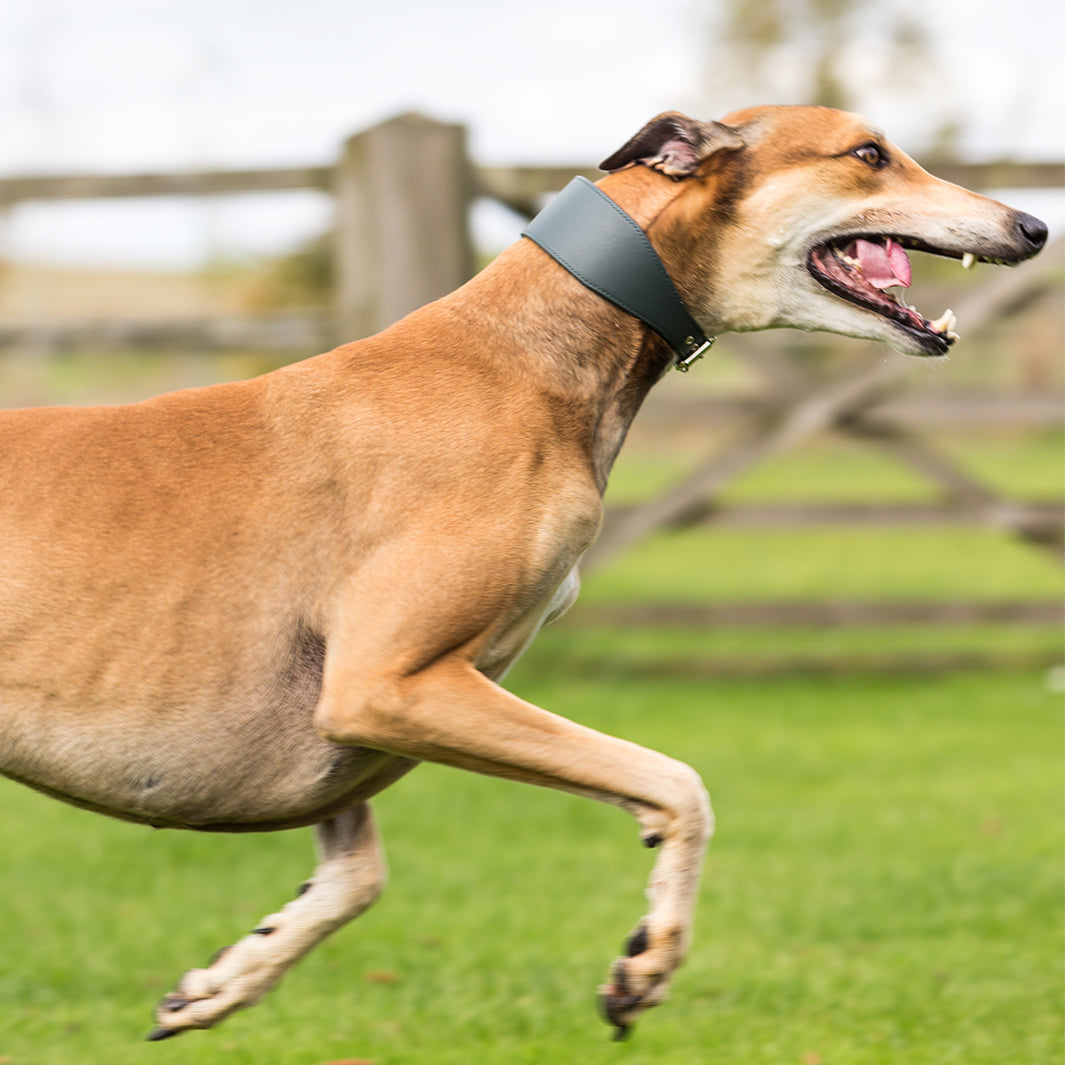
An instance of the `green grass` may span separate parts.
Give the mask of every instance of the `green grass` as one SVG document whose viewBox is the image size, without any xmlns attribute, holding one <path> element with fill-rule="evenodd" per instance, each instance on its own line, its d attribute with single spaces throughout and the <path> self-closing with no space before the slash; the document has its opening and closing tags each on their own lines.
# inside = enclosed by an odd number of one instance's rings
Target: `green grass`
<svg viewBox="0 0 1065 1065">
<path fill-rule="evenodd" d="M 850 528 L 767 530 L 722 528 L 709 531 L 698 529 L 663 534 L 638 545 L 586 584 L 582 601 L 661 599 L 680 601 L 822 597 L 849 598 L 955 598 L 985 600 L 1019 597 L 1045 598 L 1061 595 L 1062 569 L 1053 559 L 994 530 L 971 528 L 928 528 L 912 529 Z"/>
<path fill-rule="evenodd" d="M 811 668 L 844 668 L 896 658 L 917 661 L 923 656 L 985 656 L 1010 660 L 1062 660 L 1061 625 L 959 624 L 879 628 L 658 630 L 594 628 L 586 632 L 581 607 L 652 601 L 695 604 L 736 601 L 871 600 L 1001 602 L 1015 600 L 1061 601 L 1065 594 L 1065 574 L 1054 554 L 1028 545 L 998 529 L 974 527 L 901 527 L 730 528 L 710 525 L 659 534 L 641 543 L 588 578 L 569 623 L 544 631 L 534 652 L 549 651 L 575 668 L 617 661 L 630 671 L 697 658 L 708 664 L 806 662 Z M 773 500 L 913 500 L 933 497 L 927 482 L 872 448 L 835 437 L 817 439 L 785 455 L 775 456 L 728 486 L 725 503 Z M 962 434 L 937 441 L 937 446 L 997 490 L 1019 500 L 1062 498 L 1065 439 L 1058 430 L 1033 433 Z M 647 446 L 631 455 L 623 453 L 610 492 L 627 503 L 644 499 L 680 477 L 692 460 Z"/>
<path fill-rule="evenodd" d="M 214 1031 L 144 1047 L 150 1007 L 184 968 L 198 963 L 288 897 L 312 865 L 307 832 L 228 838 L 152 832 L 73 810 L 4 782 L 0 836 L 6 880 L 0 920 L 0 1061 L 38 1065 L 188 1061 L 294 1065 L 361 1057 L 385 1065 L 574 1062 L 670 1063 L 904 1065 L 1048 1065 L 1061 1060 L 1061 706 L 1035 675 L 1001 672 L 922 678 L 855 677 L 829 682 L 791 678 L 753 684 L 572 677 L 534 658 L 513 675 L 513 687 L 555 710 L 686 759 L 699 769 L 711 789 L 720 825 L 705 880 L 695 948 L 668 1004 L 648 1015 L 625 1047 L 609 1044 L 593 1010 L 593 988 L 641 910 L 641 891 L 650 861 L 625 815 L 578 799 L 425 766 L 378 799 L 378 809 L 390 855 L 393 882 L 378 906 L 304 961 L 269 999 Z"/>
<path fill-rule="evenodd" d="M 779 673 L 831 676 L 874 670 L 925 674 L 947 666 L 990 664 L 1022 665 L 1033 670 L 1047 669 L 1047 683 L 1057 684 L 1055 669 L 1065 661 L 1061 627 L 1048 624 L 979 624 L 863 626 L 853 628 L 659 629 L 638 628 L 624 629 L 582 622 L 580 612 L 572 620 L 542 633 L 530 655 L 542 668 L 601 677 L 683 675 L 705 677 L 729 676 L 754 679 Z"/>
<path fill-rule="evenodd" d="M 612 1045 L 594 1012 L 594 989 L 638 916 L 650 861 L 625 815 L 585 801 L 425 765 L 379 798 L 377 806 L 393 873 L 378 906 L 310 955 L 264 1003 L 208 1032 L 147 1046 L 153 1005 L 187 967 L 198 965 L 287 900 L 314 864 L 308 831 L 233 838 L 153 831 L 85 814 L 0 780 L 0 1065 L 168 1065 L 179 1062 L 308 1065 L 351 1059 L 405 1065 L 1062 1065 L 1062 738 L 1060 677 L 1035 668 L 918 674 L 861 671 L 724 680 L 692 668 L 721 661 L 862 664 L 879 656 L 975 652 L 1003 658 L 1061 654 L 1061 631 L 1055 626 L 968 625 L 804 630 L 646 631 L 586 626 L 577 607 L 571 618 L 547 630 L 507 683 L 552 710 L 682 758 L 703 773 L 720 821 L 705 880 L 693 951 L 669 1002 L 643 1019 L 629 1044 Z M 592 604 L 819 598 L 1060 598 L 1062 570 L 1051 558 L 990 529 L 750 530 L 708 528 L 661 535 L 587 580 L 582 601 Z M 871 448 L 820 439 L 761 466 L 728 488 L 728 499 L 926 499 L 927 485 Z M 1062 493 L 1061 433 L 955 437 L 940 443 L 969 469 L 1020 498 L 1052 498 Z M 624 454 L 611 497 L 632 502 L 671 482 L 692 460 L 664 443 Z M 76 375 L 59 398 L 81 391 Z"/>
<path fill-rule="evenodd" d="M 872 444 L 839 435 L 817 437 L 788 452 L 770 456 L 727 485 L 721 499 L 725 503 L 801 501 L 831 502 L 865 500 L 885 502 L 919 502 L 937 499 L 937 489 L 932 483 Z M 1028 433 L 1009 431 L 969 432 L 928 438 L 928 444 L 997 491 L 1012 499 L 1060 499 L 1065 491 L 1065 433 L 1047 429 Z M 607 499 L 613 503 L 633 503 L 665 489 L 706 458 L 728 445 L 723 440 L 679 451 L 669 439 L 657 440 L 640 437 L 638 447 L 622 453 L 612 474 Z"/>
</svg>

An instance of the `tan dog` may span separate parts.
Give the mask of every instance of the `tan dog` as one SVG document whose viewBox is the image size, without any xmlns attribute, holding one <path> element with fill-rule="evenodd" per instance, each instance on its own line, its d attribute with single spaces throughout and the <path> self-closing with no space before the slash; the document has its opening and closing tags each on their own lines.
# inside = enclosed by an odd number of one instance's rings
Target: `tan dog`
<svg viewBox="0 0 1065 1065">
<path fill-rule="evenodd" d="M 602 991 L 606 1017 L 620 1032 L 661 999 L 687 948 L 703 853 L 713 828 L 709 801 L 697 774 L 679 761 L 564 720 L 511 695 L 496 683 L 542 625 L 565 609 L 577 594 L 576 563 L 597 532 L 607 475 L 640 403 L 674 358 L 657 334 L 585 287 L 530 240 L 520 240 L 467 285 L 378 335 L 251 381 L 177 393 L 125 407 L 0 412 L 0 768 L 6 775 L 76 805 L 148 825 L 212 831 L 263 831 L 315 824 L 322 860 L 302 893 L 203 969 L 190 970 L 159 1007 L 154 1039 L 208 1026 L 261 998 L 304 953 L 375 900 L 385 868 L 367 800 L 424 760 L 575 793 L 619 806 L 636 817 L 644 843 L 659 847 L 649 892 L 651 903 Z M 1017 262 L 1039 251 L 1047 232 L 1039 220 L 933 178 L 860 118 L 825 108 L 757 108 L 711 123 L 660 115 L 608 161 L 600 187 L 645 230 L 695 318 L 708 333 L 787 326 L 874 338 L 911 354 L 940 354 L 952 340 L 950 317 L 932 324 L 884 292 L 909 280 L 905 246 L 965 260 Z"/>
</svg>

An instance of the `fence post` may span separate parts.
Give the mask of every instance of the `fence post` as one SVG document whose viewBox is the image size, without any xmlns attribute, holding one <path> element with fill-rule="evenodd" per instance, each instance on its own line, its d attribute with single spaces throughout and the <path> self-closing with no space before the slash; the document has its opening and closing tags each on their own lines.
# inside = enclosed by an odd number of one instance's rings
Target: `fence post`
<svg viewBox="0 0 1065 1065">
<path fill-rule="evenodd" d="M 474 270 L 468 219 L 472 185 L 464 126 L 438 122 L 417 114 L 404 114 L 354 136 L 346 142 L 336 171 L 335 308 L 339 341 L 347 341 L 375 333 L 425 303 L 442 296 L 465 282 Z"/>
</svg>

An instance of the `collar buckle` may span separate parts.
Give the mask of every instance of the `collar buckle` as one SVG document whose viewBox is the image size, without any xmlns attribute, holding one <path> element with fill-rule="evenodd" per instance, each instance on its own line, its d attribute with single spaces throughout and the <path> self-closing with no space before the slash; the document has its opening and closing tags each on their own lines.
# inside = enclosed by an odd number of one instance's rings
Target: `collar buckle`
<svg viewBox="0 0 1065 1065">
<path fill-rule="evenodd" d="M 704 338 L 687 337 L 685 343 L 684 350 L 678 354 L 675 366 L 676 370 L 686 373 L 697 360 L 701 359 L 714 343 L 715 338 Z"/>
</svg>

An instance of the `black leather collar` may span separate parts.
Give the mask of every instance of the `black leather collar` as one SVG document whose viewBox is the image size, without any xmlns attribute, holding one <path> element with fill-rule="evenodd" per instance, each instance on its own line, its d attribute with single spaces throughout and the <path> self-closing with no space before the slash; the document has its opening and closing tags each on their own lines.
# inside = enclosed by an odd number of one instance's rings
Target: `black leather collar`
<svg viewBox="0 0 1065 1065">
<path fill-rule="evenodd" d="M 684 304 L 662 262 L 639 225 L 597 186 L 583 177 L 576 177 L 524 228 L 522 235 L 532 240 L 586 286 L 650 327 L 668 343 L 676 355 L 675 368 L 685 371 L 712 345 Z"/>
</svg>

